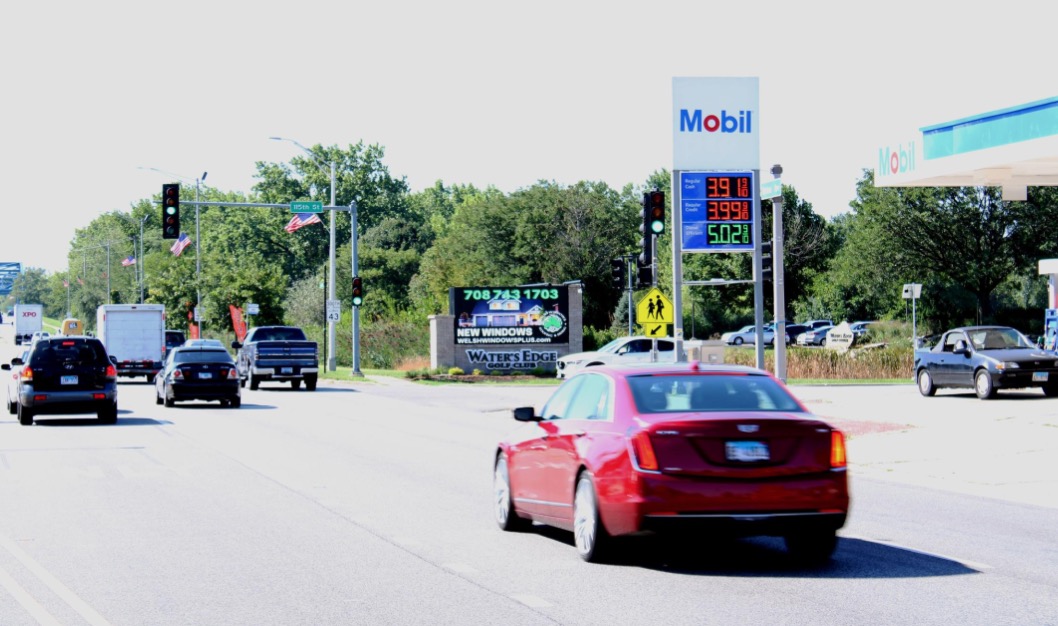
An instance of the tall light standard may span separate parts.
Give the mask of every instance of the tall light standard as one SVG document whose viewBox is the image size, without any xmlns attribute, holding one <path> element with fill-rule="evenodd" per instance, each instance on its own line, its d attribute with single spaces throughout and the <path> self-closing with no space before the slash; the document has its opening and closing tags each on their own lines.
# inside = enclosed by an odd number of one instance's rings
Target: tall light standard
<svg viewBox="0 0 1058 626">
<path fill-rule="evenodd" d="M 332 159 L 329 164 L 330 186 L 330 199 L 329 242 L 328 300 L 336 300 L 335 241 L 335 223 L 336 183 L 336 164 Z M 336 371 L 337 366 L 335 348 L 336 327 L 334 320 L 328 319 L 328 362 L 327 367 L 331 372 Z M 271 140 L 291 142 L 305 152 L 321 171 L 326 173 L 324 166 L 309 149 L 293 139 L 272 136 Z"/>
<path fill-rule="evenodd" d="M 202 337 L 203 324 L 201 317 L 201 281 L 200 276 L 201 272 L 200 225 L 200 208 L 198 204 L 199 200 L 200 184 L 205 180 L 208 173 L 204 171 L 201 177 L 194 179 L 196 192 L 195 195 L 196 231 L 196 235 L 194 243 L 196 254 L 196 305 L 195 309 L 198 328 L 199 337 Z M 137 169 L 144 169 L 157 172 L 174 177 L 179 180 L 190 181 L 189 178 L 180 176 L 166 171 L 151 167 L 143 167 L 141 166 Z"/>
<path fill-rule="evenodd" d="M 140 221 L 140 228 L 139 255 L 137 259 L 137 265 L 139 280 L 140 303 L 144 303 L 144 286 L 145 278 L 144 255 L 144 226 L 150 215 L 146 213 Z"/>
</svg>

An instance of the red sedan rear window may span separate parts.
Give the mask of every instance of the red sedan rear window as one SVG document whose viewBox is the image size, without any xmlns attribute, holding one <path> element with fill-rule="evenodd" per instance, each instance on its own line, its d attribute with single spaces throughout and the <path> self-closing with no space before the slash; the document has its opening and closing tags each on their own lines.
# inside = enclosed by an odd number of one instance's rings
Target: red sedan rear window
<svg viewBox="0 0 1058 626">
<path fill-rule="evenodd" d="M 637 408 L 641 413 L 717 411 L 766 411 L 801 412 L 802 408 L 786 389 L 769 377 L 758 375 L 734 375 L 701 374 L 681 376 L 632 376 L 627 379 L 632 391 Z"/>
</svg>

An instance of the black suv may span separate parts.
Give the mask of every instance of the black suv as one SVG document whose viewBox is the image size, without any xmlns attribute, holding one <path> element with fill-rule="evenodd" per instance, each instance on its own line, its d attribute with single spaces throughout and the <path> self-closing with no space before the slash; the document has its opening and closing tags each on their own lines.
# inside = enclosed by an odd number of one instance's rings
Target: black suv
<svg viewBox="0 0 1058 626">
<path fill-rule="evenodd" d="M 21 425 L 32 425 L 35 415 L 95 413 L 101 423 L 114 424 L 117 420 L 117 371 L 101 341 L 90 337 L 51 337 L 37 340 L 28 356 L 28 363 L 23 364 L 21 359 L 13 359 L 12 365 L 23 365 L 18 373 L 17 413 Z M 2 364 L 3 370 L 11 370 L 11 364 Z"/>
</svg>

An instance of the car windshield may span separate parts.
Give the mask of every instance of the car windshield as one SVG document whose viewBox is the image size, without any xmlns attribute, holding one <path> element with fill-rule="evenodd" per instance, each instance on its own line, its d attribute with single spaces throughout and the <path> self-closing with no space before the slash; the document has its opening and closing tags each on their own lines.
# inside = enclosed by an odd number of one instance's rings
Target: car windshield
<svg viewBox="0 0 1058 626">
<path fill-rule="evenodd" d="M 967 334 L 976 350 L 1013 349 L 1023 348 L 1032 349 L 1037 347 L 1017 330 L 1012 328 L 991 328 L 967 331 Z"/>
<path fill-rule="evenodd" d="M 233 362 L 227 351 L 221 350 L 180 350 L 175 353 L 173 358 L 175 363 L 194 363 L 217 362 Z"/>
<path fill-rule="evenodd" d="M 624 342 L 626 338 L 618 338 L 606 344 L 597 350 L 599 352 L 614 353 Z"/>
<path fill-rule="evenodd" d="M 30 357 L 30 367 L 37 367 L 76 364 L 82 365 L 107 362 L 106 352 L 101 343 L 95 342 L 68 340 L 61 341 L 48 341 L 38 342 Z"/>
<path fill-rule="evenodd" d="M 642 413 L 732 411 L 803 411 L 796 400 L 780 385 L 770 377 L 758 375 L 724 374 L 688 374 L 672 376 L 643 375 L 629 377 L 628 381 L 638 410 Z"/>
</svg>

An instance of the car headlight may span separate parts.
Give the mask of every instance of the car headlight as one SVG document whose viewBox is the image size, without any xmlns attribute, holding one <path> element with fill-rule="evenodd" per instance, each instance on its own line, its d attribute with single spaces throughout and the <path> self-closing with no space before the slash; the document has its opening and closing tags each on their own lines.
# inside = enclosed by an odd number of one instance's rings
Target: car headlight
<svg viewBox="0 0 1058 626">
<path fill-rule="evenodd" d="M 1009 369 L 1016 369 L 1020 367 L 1017 362 L 1002 362 L 997 365 L 997 370 L 1002 371 Z"/>
</svg>

